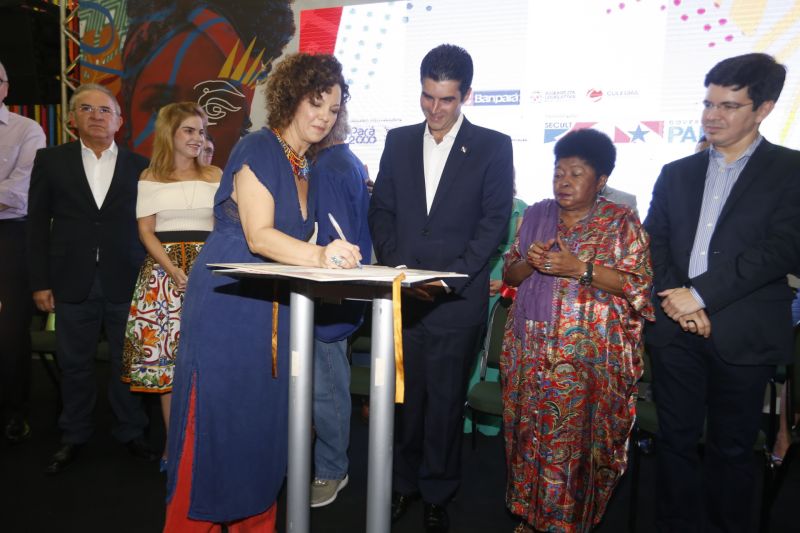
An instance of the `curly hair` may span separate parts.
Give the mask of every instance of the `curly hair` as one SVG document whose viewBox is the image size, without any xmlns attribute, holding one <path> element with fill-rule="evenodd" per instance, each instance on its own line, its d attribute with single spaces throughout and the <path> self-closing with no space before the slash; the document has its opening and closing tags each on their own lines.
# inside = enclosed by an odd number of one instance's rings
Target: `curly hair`
<svg viewBox="0 0 800 533">
<path fill-rule="evenodd" d="M 267 124 L 270 128 L 282 130 L 290 124 L 298 107 L 303 100 L 310 97 L 318 98 L 335 85 L 339 85 L 342 93 L 341 104 L 346 103 L 349 98 L 349 88 L 344 79 L 340 62 L 333 55 L 297 53 L 288 56 L 277 65 L 267 80 L 265 91 L 266 106 L 268 114 Z"/>
<path fill-rule="evenodd" d="M 606 134 L 594 129 L 586 128 L 571 131 L 558 140 L 554 148 L 555 161 L 571 157 L 577 157 L 583 160 L 591 166 L 595 172 L 597 180 L 604 175 L 609 177 L 615 166 L 616 149 L 612 141 Z"/>
<path fill-rule="evenodd" d="M 164 181 L 169 179 L 171 173 L 175 170 L 174 161 L 174 137 L 176 132 L 185 119 L 196 116 L 201 118 L 204 130 L 207 126 L 207 117 L 201 107 L 195 102 L 180 102 L 166 105 L 159 110 L 155 125 L 155 132 L 152 157 L 149 169 L 155 179 Z M 194 162 L 195 167 L 199 172 L 204 166 L 200 157 L 195 157 Z"/>
</svg>

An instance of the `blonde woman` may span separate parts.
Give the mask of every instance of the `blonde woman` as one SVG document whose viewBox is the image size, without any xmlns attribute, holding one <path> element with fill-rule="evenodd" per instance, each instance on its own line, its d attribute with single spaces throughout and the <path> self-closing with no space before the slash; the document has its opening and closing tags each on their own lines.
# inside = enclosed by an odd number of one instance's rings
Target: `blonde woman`
<svg viewBox="0 0 800 533">
<path fill-rule="evenodd" d="M 202 109 L 192 101 L 168 104 L 160 110 L 156 122 L 153 155 L 150 166 L 140 175 L 136 212 L 140 239 L 148 252 L 136 283 L 127 324 L 123 360 L 123 381 L 130 383 L 131 391 L 161 394 L 162 412 L 167 429 L 169 425 L 170 402 L 175 361 L 180 337 L 180 319 L 184 292 L 190 269 L 213 225 L 213 201 L 222 173 L 218 167 L 205 165 L 201 156 L 206 139 L 207 118 Z M 166 464 L 166 456 L 162 456 L 162 471 Z"/>
</svg>

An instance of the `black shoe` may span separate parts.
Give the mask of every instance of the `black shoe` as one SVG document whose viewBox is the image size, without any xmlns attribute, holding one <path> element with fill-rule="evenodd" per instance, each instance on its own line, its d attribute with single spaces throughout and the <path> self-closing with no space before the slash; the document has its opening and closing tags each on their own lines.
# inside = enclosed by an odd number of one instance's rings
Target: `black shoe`
<svg viewBox="0 0 800 533">
<path fill-rule="evenodd" d="M 411 503 L 419 499 L 421 495 L 417 492 L 406 494 L 401 494 L 397 492 L 392 492 L 391 515 L 391 522 L 394 523 L 398 521 L 407 511 Z"/>
<path fill-rule="evenodd" d="M 78 444 L 63 443 L 58 450 L 54 453 L 45 469 L 45 474 L 54 475 L 60 473 L 70 464 L 75 460 L 82 445 Z"/>
<path fill-rule="evenodd" d="M 449 530 L 449 519 L 446 510 L 444 506 L 425 502 L 423 520 L 426 533 L 447 533 Z"/>
<path fill-rule="evenodd" d="M 149 462 L 156 461 L 160 456 L 154 451 L 150 447 L 146 441 L 141 437 L 138 437 L 125 444 L 130 454 L 138 459 Z"/>
<path fill-rule="evenodd" d="M 4 429 L 4 434 L 6 438 L 10 443 L 15 444 L 23 441 L 29 438 L 31 434 L 31 430 L 26 420 L 21 416 L 13 416 L 6 425 Z"/>
</svg>

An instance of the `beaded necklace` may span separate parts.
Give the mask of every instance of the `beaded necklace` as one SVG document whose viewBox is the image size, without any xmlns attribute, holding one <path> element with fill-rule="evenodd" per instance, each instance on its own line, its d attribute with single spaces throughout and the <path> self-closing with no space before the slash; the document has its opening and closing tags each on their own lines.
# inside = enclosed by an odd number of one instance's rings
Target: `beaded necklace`
<svg viewBox="0 0 800 533">
<path fill-rule="evenodd" d="M 308 180 L 309 168 L 307 159 L 303 156 L 298 155 L 285 141 L 277 130 L 278 129 L 271 129 L 279 141 L 292 168 L 295 177 L 302 180 Z"/>
</svg>

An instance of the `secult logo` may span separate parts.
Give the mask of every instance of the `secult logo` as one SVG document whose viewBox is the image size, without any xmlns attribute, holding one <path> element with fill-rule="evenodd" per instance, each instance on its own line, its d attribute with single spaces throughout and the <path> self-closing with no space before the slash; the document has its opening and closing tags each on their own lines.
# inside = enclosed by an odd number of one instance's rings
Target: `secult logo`
<svg viewBox="0 0 800 533">
<path fill-rule="evenodd" d="M 473 91 L 471 101 L 472 99 L 472 105 L 477 106 L 515 105 L 520 105 L 520 90 L 495 90 L 493 91 Z"/>
</svg>

